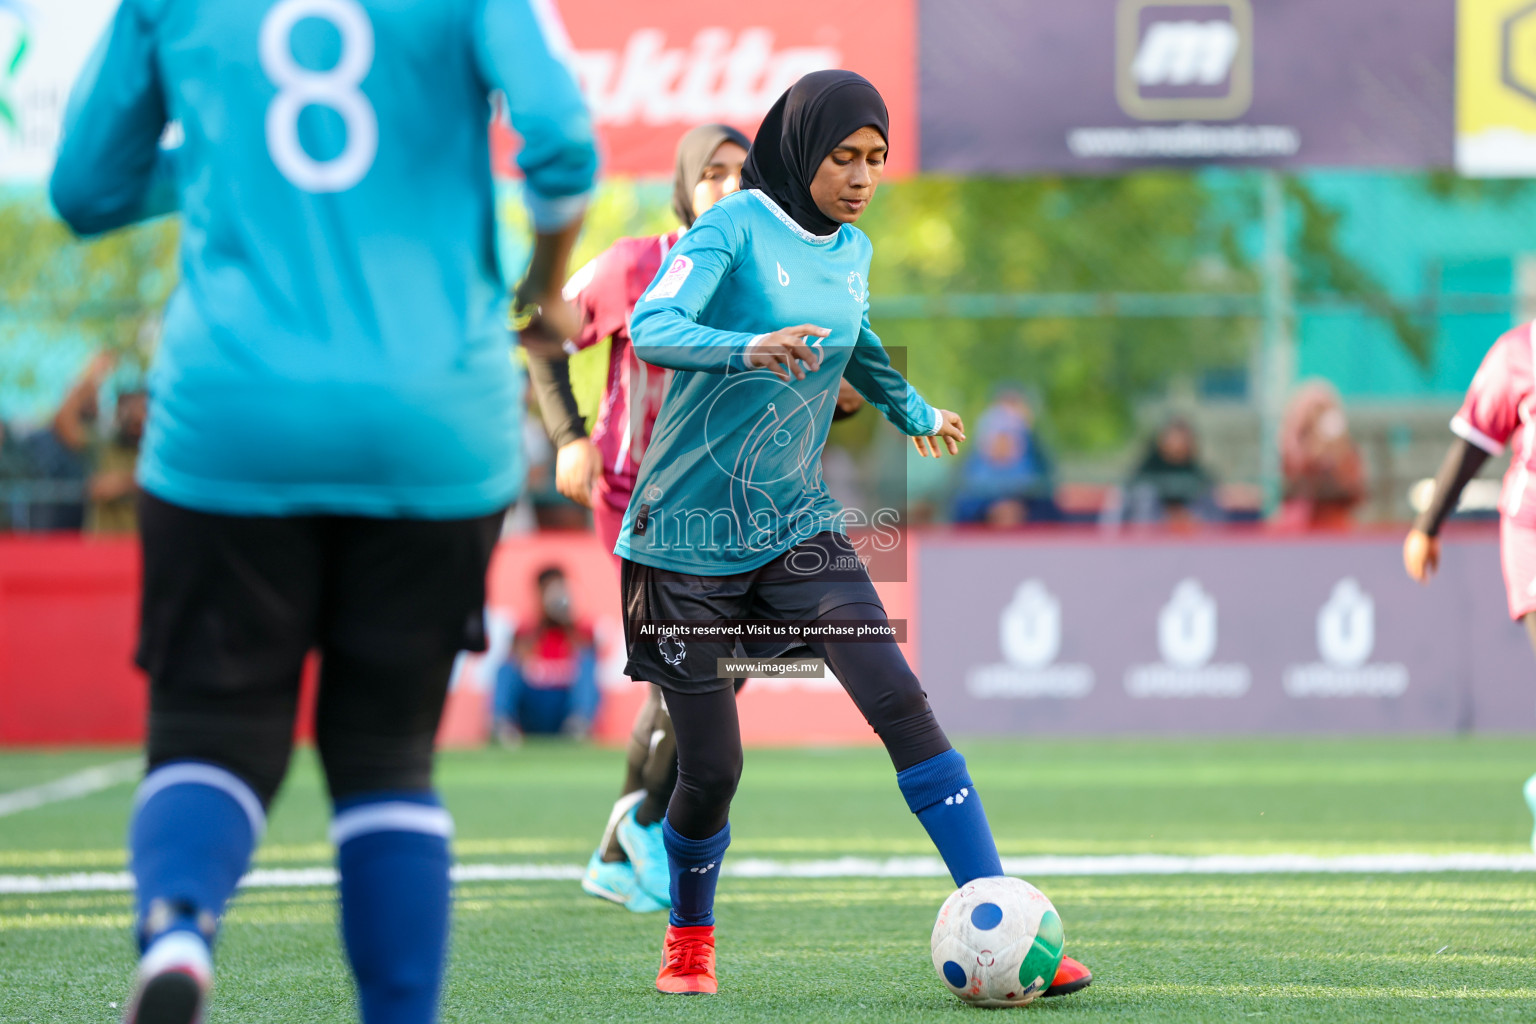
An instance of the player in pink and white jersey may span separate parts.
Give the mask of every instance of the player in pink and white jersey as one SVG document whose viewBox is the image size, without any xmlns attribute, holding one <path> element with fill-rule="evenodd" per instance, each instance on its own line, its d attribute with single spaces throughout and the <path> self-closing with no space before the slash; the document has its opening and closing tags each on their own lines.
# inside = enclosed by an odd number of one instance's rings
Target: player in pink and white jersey
<svg viewBox="0 0 1536 1024">
<path fill-rule="evenodd" d="M 1408 574 L 1417 581 L 1426 583 L 1438 568 L 1440 553 L 1438 530 L 1456 506 L 1464 488 L 1490 458 L 1511 449 L 1511 458 L 1500 493 L 1501 559 L 1511 619 L 1522 621 L 1536 647 L 1536 329 L 1530 322 L 1505 333 L 1494 343 L 1473 379 L 1461 408 L 1450 423 L 1456 437 L 1437 475 L 1432 499 L 1417 519 L 1404 544 L 1404 561 Z M 1536 816 L 1536 776 L 1532 776 L 1523 789 L 1529 806 Z"/>
</svg>

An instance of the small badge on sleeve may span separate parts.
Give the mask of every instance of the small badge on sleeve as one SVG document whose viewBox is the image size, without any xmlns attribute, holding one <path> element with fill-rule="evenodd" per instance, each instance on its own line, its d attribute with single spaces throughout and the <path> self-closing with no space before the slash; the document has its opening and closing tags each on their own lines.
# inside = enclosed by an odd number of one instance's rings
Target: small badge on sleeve
<svg viewBox="0 0 1536 1024">
<path fill-rule="evenodd" d="M 667 270 L 644 298 L 651 299 L 673 298 L 677 295 L 693 268 L 693 262 L 687 255 L 677 255 Z"/>
<path fill-rule="evenodd" d="M 642 504 L 637 511 L 632 528 L 632 533 L 637 536 L 643 536 L 646 532 L 649 520 L 650 504 Z"/>
</svg>

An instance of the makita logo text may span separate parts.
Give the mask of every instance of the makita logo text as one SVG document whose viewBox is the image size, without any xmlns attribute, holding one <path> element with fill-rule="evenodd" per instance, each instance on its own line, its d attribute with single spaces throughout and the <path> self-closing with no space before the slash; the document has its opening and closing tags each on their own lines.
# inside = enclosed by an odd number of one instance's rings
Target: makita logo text
<svg viewBox="0 0 1536 1024">
<path fill-rule="evenodd" d="M 798 46 L 775 48 L 775 34 L 764 28 L 748 28 L 736 33 L 716 27 L 700 29 L 687 47 L 669 46 L 665 32 L 650 27 L 633 31 L 622 50 L 580 50 L 575 54 L 578 75 L 597 122 L 608 125 L 694 123 L 712 121 L 756 123 L 784 90 L 807 72 L 838 67 L 843 55 L 836 47 Z"/>
</svg>

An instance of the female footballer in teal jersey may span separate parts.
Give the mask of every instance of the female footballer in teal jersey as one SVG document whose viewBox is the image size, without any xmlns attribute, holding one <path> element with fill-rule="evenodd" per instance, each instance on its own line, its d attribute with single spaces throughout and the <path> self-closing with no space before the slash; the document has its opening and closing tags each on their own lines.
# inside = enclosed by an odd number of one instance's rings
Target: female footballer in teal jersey
<svg viewBox="0 0 1536 1024">
<path fill-rule="evenodd" d="M 671 874 L 671 914 L 657 988 L 672 993 L 715 992 L 713 892 L 729 838 L 728 813 L 743 763 L 733 682 L 717 673 L 717 659 L 732 655 L 732 640 L 709 641 L 683 634 L 665 623 L 763 620 L 808 624 L 812 650 L 825 660 L 885 744 L 903 794 L 942 855 L 957 885 L 1003 872 L 991 832 L 961 755 L 952 748 L 895 641 L 840 642 L 813 635 L 851 622 L 886 627 L 886 613 L 853 546 L 843 532 L 844 512 L 826 491 L 819 465 L 841 376 L 929 455 L 956 454 L 965 432 L 959 415 L 932 407 L 894 370 L 868 321 L 869 238 L 852 226 L 867 207 L 881 177 L 889 138 L 886 105 L 868 80 L 845 70 L 806 75 L 779 99 L 762 124 L 743 170 L 742 190 L 719 201 L 682 237 L 631 319 L 634 349 L 645 362 L 675 370 L 614 549 L 621 557 L 630 676 L 661 685 L 674 722 L 680 772 L 663 827 Z M 1077 991 L 1092 979 L 1082 964 L 1066 959 L 1046 995 Z"/>
</svg>

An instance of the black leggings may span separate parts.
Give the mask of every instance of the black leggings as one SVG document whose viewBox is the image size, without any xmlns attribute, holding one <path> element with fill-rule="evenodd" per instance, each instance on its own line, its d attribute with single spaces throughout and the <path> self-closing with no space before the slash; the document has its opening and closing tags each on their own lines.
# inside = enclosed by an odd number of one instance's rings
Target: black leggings
<svg viewBox="0 0 1536 1024">
<path fill-rule="evenodd" d="M 708 693 L 681 693 L 668 689 L 664 693 L 676 736 L 679 774 L 666 815 L 673 828 L 687 839 L 704 839 L 718 834 L 728 821 L 729 808 L 742 772 L 743 756 L 735 692 L 729 685 Z M 894 641 L 809 644 L 817 656 L 822 657 L 881 739 L 898 773 L 952 748 L 934 715 L 918 680 Z M 871 604 L 840 607 L 824 618 L 885 622 L 884 610 Z"/>
</svg>

